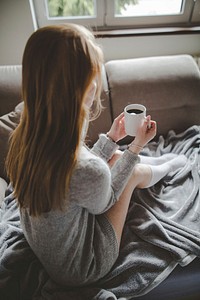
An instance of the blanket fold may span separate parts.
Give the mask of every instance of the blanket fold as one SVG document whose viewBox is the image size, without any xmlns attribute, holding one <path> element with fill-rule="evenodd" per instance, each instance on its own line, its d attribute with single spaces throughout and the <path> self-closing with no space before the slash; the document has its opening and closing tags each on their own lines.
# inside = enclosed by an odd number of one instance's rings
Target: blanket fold
<svg viewBox="0 0 200 300">
<path fill-rule="evenodd" d="M 200 126 L 192 126 L 180 135 L 171 130 L 165 138 L 160 136 L 158 141 L 150 143 L 143 151 L 143 155 L 159 156 L 169 152 L 186 155 L 188 159 L 186 165 L 182 168 L 170 173 L 153 187 L 146 189 L 136 189 L 133 194 L 129 208 L 123 233 L 119 256 L 113 267 L 107 275 L 96 283 L 86 287 L 78 288 L 62 287 L 53 282 L 47 274 L 25 239 L 20 226 L 19 210 L 10 186 L 6 192 L 6 196 L 0 208 L 0 294 L 3 299 L 21 300 L 30 299 L 38 300 L 42 299 L 55 300 L 121 300 L 130 299 L 147 293 L 163 281 L 174 269 L 178 265 L 186 266 L 195 258 L 200 256 L 200 130 Z"/>
</svg>

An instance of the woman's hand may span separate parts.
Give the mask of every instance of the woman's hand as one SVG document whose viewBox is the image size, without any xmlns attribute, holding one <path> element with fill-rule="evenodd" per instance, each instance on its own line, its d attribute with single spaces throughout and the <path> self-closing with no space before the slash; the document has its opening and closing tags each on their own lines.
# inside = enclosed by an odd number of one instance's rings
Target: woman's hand
<svg viewBox="0 0 200 300">
<path fill-rule="evenodd" d="M 107 134 L 107 136 L 113 140 L 115 142 L 119 141 L 127 135 L 125 131 L 124 118 L 124 112 L 122 112 L 119 116 L 115 118 L 113 123 L 110 129 Z"/>
<path fill-rule="evenodd" d="M 151 116 L 147 116 L 142 126 L 138 128 L 135 139 L 134 140 L 130 146 L 129 149 L 135 153 L 137 153 L 138 154 L 143 147 L 151 140 L 155 137 L 157 130 L 157 126 L 155 121 L 151 120 Z"/>
</svg>

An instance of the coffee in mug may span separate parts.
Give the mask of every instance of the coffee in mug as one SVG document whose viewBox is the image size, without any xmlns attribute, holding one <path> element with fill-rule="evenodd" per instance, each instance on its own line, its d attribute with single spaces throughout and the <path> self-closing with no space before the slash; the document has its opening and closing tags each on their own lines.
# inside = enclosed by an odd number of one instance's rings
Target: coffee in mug
<svg viewBox="0 0 200 300">
<path fill-rule="evenodd" d="M 125 130 L 127 135 L 131 136 L 135 136 L 138 128 L 139 127 L 142 125 L 146 117 L 146 107 L 140 104 L 130 104 L 124 108 L 125 126 Z"/>
</svg>

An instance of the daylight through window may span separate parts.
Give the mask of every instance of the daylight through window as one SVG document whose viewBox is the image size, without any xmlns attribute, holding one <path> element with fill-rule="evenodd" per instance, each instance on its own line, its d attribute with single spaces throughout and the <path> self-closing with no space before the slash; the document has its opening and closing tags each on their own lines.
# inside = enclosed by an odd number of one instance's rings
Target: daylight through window
<svg viewBox="0 0 200 300">
<path fill-rule="evenodd" d="M 55 0 L 48 0 L 47 2 L 48 14 L 50 18 L 53 17 L 68 17 L 87 16 L 94 16 L 95 14 L 95 9 L 94 0 L 61 0 L 63 1 Z"/>
<path fill-rule="evenodd" d="M 180 14 L 182 10 L 183 1 L 181 0 L 137 0 L 131 1 L 125 0 L 124 3 L 123 7 L 120 7 L 120 0 L 116 0 L 115 11 L 115 15 L 128 16 L 144 16 L 163 15 Z"/>
</svg>

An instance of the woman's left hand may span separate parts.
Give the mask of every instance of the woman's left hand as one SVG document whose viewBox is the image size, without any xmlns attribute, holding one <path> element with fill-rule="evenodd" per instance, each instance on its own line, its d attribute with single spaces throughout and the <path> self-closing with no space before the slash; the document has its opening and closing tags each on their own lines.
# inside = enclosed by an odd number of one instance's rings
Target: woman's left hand
<svg viewBox="0 0 200 300">
<path fill-rule="evenodd" d="M 113 123 L 110 129 L 107 134 L 107 136 L 113 140 L 115 142 L 116 142 L 122 139 L 127 135 L 125 131 L 124 118 L 124 112 L 122 112 L 119 116 L 115 118 Z"/>
</svg>

